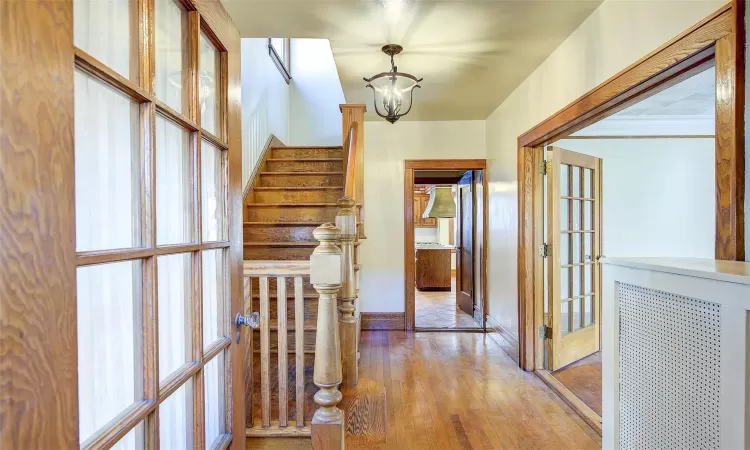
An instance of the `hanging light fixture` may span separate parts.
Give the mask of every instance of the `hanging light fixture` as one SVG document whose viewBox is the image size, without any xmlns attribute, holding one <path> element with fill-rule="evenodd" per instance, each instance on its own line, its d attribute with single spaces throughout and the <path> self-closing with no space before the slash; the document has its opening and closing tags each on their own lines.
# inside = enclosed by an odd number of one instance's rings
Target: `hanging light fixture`
<svg viewBox="0 0 750 450">
<path fill-rule="evenodd" d="M 429 200 L 422 217 L 425 218 L 456 218 L 456 205 L 454 201 L 454 195 L 451 187 L 435 187 L 431 190 Z"/>
<path fill-rule="evenodd" d="M 413 89 L 421 87 L 418 83 L 423 81 L 410 74 L 398 72 L 394 62 L 394 55 L 401 53 L 403 49 L 400 45 L 389 44 L 382 47 L 382 51 L 391 57 L 391 71 L 378 74 L 370 78 L 363 78 L 368 83 L 366 87 L 372 88 L 374 95 L 374 105 L 377 114 L 391 123 L 395 123 L 399 118 L 407 114 L 411 110 Z"/>
</svg>

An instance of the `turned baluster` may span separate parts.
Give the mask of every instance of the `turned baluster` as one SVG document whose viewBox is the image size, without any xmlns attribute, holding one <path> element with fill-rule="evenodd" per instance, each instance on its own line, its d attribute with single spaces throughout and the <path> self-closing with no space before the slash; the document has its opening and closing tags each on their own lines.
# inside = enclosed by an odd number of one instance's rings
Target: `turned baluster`
<svg viewBox="0 0 750 450">
<path fill-rule="evenodd" d="M 342 284 L 339 296 L 339 308 L 340 344 L 342 355 L 343 386 L 352 387 L 358 384 L 356 322 L 355 317 L 356 283 L 354 269 L 354 243 L 356 236 L 356 220 L 355 201 L 345 196 L 337 202 L 341 209 L 336 218 L 336 225 L 341 231 L 339 243 L 342 253 Z"/>
<path fill-rule="evenodd" d="M 341 287 L 342 261 L 342 252 L 335 244 L 340 236 L 340 230 L 328 222 L 313 230 L 314 237 L 321 243 L 313 252 L 310 259 L 310 280 L 319 295 L 313 381 L 320 389 L 313 397 L 318 407 L 312 419 L 312 437 L 313 449 L 327 450 L 344 448 L 344 416 L 338 405 L 343 398 L 338 386 L 342 383 L 342 373 L 337 304 L 337 295 Z"/>
</svg>

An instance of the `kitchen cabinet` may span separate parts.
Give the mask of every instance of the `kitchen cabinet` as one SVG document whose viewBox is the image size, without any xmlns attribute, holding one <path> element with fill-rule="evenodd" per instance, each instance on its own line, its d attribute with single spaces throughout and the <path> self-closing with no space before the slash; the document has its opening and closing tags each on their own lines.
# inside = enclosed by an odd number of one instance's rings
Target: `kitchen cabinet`
<svg viewBox="0 0 750 450">
<path fill-rule="evenodd" d="M 437 248 L 416 248 L 416 286 L 419 291 L 451 291 L 451 247 L 439 247 Z"/>
<path fill-rule="evenodd" d="M 430 198 L 429 194 L 415 192 L 414 196 L 413 213 L 413 221 L 414 227 L 427 228 L 437 228 L 437 218 L 423 218 L 422 216 L 427 207 Z"/>
</svg>

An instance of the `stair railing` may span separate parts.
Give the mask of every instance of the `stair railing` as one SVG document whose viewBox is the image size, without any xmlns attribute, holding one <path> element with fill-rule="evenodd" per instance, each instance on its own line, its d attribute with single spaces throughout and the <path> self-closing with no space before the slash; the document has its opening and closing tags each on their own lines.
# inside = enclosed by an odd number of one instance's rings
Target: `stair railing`
<svg viewBox="0 0 750 450">
<path fill-rule="evenodd" d="M 342 450 L 344 446 L 344 415 L 338 407 L 343 398 L 339 388 L 342 381 L 342 366 L 337 305 L 337 297 L 342 284 L 343 263 L 341 249 L 337 246 L 341 233 L 333 224 L 326 223 L 314 230 L 313 235 L 321 244 L 315 248 L 310 258 L 310 282 L 319 294 L 313 382 L 320 389 L 314 396 L 314 400 L 318 407 L 312 419 L 312 445 L 314 450 Z"/>
<path fill-rule="evenodd" d="M 310 429 L 305 423 L 305 381 L 304 377 L 305 337 L 304 323 L 305 311 L 303 285 L 303 278 L 311 274 L 311 261 L 247 261 L 243 262 L 244 304 L 245 316 L 237 316 L 238 325 L 245 323 L 260 330 L 259 346 L 253 340 L 252 333 L 248 333 L 249 338 L 245 342 L 247 354 L 252 357 L 258 346 L 260 353 L 260 423 L 254 412 L 254 402 L 251 395 L 247 396 L 246 405 L 247 416 L 246 421 L 248 437 L 261 437 L 271 435 L 282 430 L 290 430 L 284 435 L 309 435 Z M 288 360 L 289 356 L 287 286 L 287 278 L 293 279 L 294 299 L 294 312 L 295 388 L 295 422 L 288 421 Z M 271 363 L 271 283 L 274 278 L 276 286 L 277 338 L 276 343 L 278 375 L 272 378 Z M 271 396 L 274 391 L 278 392 L 278 418 L 272 418 Z M 259 313 L 253 313 L 253 289 L 258 289 Z M 246 382 L 250 384 L 247 392 L 253 393 L 253 373 Z M 272 386 L 272 380 L 276 382 L 277 386 Z M 252 281 L 257 278 L 257 284 Z"/>
</svg>

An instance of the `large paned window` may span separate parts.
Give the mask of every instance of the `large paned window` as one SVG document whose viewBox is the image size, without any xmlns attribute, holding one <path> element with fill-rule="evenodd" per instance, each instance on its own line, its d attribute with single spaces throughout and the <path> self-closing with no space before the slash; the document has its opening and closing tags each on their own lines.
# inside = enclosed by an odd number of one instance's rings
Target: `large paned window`
<svg viewBox="0 0 750 450">
<path fill-rule="evenodd" d="M 79 440 L 82 448 L 145 449 L 192 449 L 224 447 L 230 438 L 226 393 L 231 392 L 228 254 L 227 148 L 226 50 L 189 0 L 153 0 L 153 8 L 142 8 L 138 0 L 74 0 L 75 85 L 75 167 L 79 416 Z"/>
<path fill-rule="evenodd" d="M 285 80 L 289 84 L 291 80 L 291 42 L 289 38 L 269 38 L 268 40 L 269 54 Z"/>
</svg>

